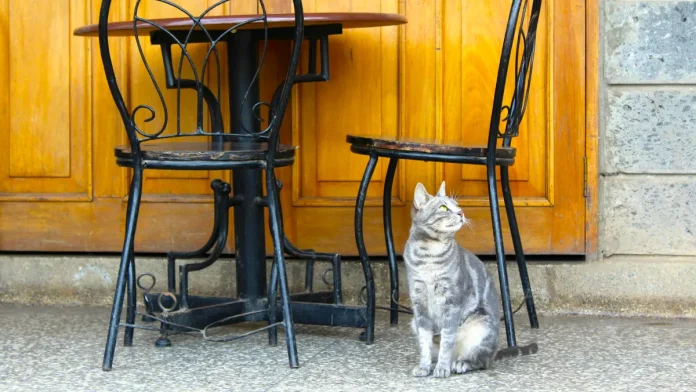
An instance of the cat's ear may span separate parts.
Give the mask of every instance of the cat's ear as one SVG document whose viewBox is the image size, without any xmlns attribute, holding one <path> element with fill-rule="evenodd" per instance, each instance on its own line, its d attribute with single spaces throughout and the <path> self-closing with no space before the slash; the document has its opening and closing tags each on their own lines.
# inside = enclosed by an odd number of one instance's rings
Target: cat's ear
<svg viewBox="0 0 696 392">
<path fill-rule="evenodd" d="M 420 209 L 430 200 L 432 196 L 428 194 L 428 193 L 425 187 L 422 183 L 417 183 L 414 194 L 414 205 L 416 209 Z"/>
<path fill-rule="evenodd" d="M 441 185 L 437 194 L 437 196 L 446 197 L 445 185 L 445 181 L 443 181 Z"/>
</svg>

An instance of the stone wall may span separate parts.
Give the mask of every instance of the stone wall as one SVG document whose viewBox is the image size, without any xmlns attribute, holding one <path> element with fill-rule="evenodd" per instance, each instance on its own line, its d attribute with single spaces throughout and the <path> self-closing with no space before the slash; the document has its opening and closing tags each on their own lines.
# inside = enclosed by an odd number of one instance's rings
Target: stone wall
<svg viewBox="0 0 696 392">
<path fill-rule="evenodd" d="M 619 255 L 696 255 L 696 1 L 650 1 L 600 0 L 603 9 L 601 25 L 602 65 L 600 70 L 602 124 L 600 135 L 600 248 L 604 256 Z"/>
</svg>

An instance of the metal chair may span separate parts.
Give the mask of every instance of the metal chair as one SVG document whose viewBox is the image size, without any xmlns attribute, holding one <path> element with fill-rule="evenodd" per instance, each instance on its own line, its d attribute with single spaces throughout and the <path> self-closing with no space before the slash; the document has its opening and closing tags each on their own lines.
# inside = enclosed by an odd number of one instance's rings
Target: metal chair
<svg viewBox="0 0 696 392">
<path fill-rule="evenodd" d="M 538 328 L 537 317 L 510 189 L 508 168 L 515 162 L 516 149 L 511 146 L 512 139 L 518 135 L 521 121 L 525 112 L 532 73 L 537 26 L 541 9 L 541 0 L 527 0 L 513 0 L 506 29 L 498 71 L 487 146 L 480 147 L 440 144 L 436 141 L 430 142 L 393 138 L 347 135 L 347 142 L 351 144 L 351 152 L 370 156 L 358 193 L 355 220 L 356 243 L 362 260 L 369 261 L 364 242 L 363 227 L 363 213 L 368 185 L 380 157 L 389 158 L 389 165 L 384 185 L 383 200 L 383 219 L 391 279 L 391 324 L 398 324 L 399 294 L 398 276 L 391 224 L 391 193 L 394 176 L 399 160 L 415 160 L 480 165 L 486 165 L 490 205 L 506 329 L 507 345 L 512 348 L 517 347 L 507 276 L 496 185 L 496 167 L 500 167 L 503 194 L 531 327 Z M 508 69 L 514 67 L 514 86 L 511 101 L 505 106 L 504 98 Z M 498 139 L 502 139 L 502 147 L 497 146 Z M 499 130 L 502 121 L 505 129 Z"/>
<path fill-rule="evenodd" d="M 136 284 L 142 288 L 135 271 L 134 242 L 142 192 L 144 170 L 235 170 L 235 177 L 251 170 L 266 171 L 266 197 L 250 201 L 269 209 L 270 225 L 274 248 L 274 259 L 267 299 L 255 302 L 252 310 L 236 316 L 268 321 L 269 339 L 273 344 L 277 325 L 285 328 L 290 367 L 298 367 L 298 362 L 283 248 L 296 251 L 285 238 L 279 196 L 280 187 L 275 175 L 275 168 L 294 164 L 295 147 L 279 144 L 279 131 L 293 86 L 298 80 L 297 71 L 302 48 L 304 21 L 302 0 L 293 0 L 296 25 L 287 27 L 285 32 L 294 44 L 286 77 L 277 88 L 269 104 L 260 102 L 253 90 L 262 66 L 268 39 L 267 15 L 263 1 L 259 0 L 261 13 L 239 22 L 225 31 L 209 31 L 201 21 L 210 11 L 231 0 L 220 0 L 197 17 L 170 0 L 159 1 L 175 8 L 191 20 L 190 27 L 165 26 L 139 15 L 140 0 L 135 1 L 133 25 L 138 52 L 156 91 L 161 109 L 156 110 L 148 104 L 140 104 L 129 110 L 119 87 L 113 65 L 108 37 L 108 21 L 112 0 L 101 0 L 98 30 L 100 53 L 109 88 L 122 119 L 129 141 L 129 146 L 115 147 L 117 165 L 133 169 L 127 210 L 125 235 L 103 363 L 103 370 L 111 370 L 119 326 L 125 326 L 124 346 L 132 346 L 136 314 Z M 228 209 L 240 200 L 230 197 L 231 185 L 216 179 L 211 185 L 215 195 L 215 220 L 213 234 L 207 244 L 195 252 L 169 254 L 169 293 L 158 298 L 158 308 L 168 310 L 187 308 L 194 299 L 188 295 L 188 273 L 206 268 L 216 261 L 224 249 L 227 237 Z M 232 122 L 227 133 L 220 107 L 221 89 L 219 43 L 234 44 L 237 30 L 250 24 L 262 25 L 255 33 L 262 47 L 262 55 L 257 70 L 244 70 L 253 77 L 230 101 Z M 167 89 L 176 90 L 176 104 L 168 106 L 161 88 L 151 69 L 138 36 L 139 29 L 147 32 L 151 41 L 161 46 Z M 204 256 L 214 246 L 213 250 L 204 262 L 180 266 L 180 294 L 174 296 L 174 260 Z M 197 66 L 188 44 L 204 42 L 208 48 L 202 65 Z M 186 105 L 181 98 L 183 90 L 193 91 L 196 97 L 195 104 Z M 277 322 L 276 288 L 279 284 L 282 321 Z M 121 324 L 121 312 L 126 292 L 128 296 L 126 322 Z M 194 79 L 182 78 L 182 68 L 185 63 L 193 72 Z M 207 142 L 178 142 L 188 137 L 208 137 Z M 261 107 L 268 108 L 266 127 L 261 127 Z M 181 50 L 181 57 L 177 61 L 172 58 L 172 46 Z M 168 345 L 166 334 L 158 343 Z M 195 118 L 195 126 L 188 128 L 184 123 L 190 123 Z M 210 79 L 218 86 L 211 89 Z M 143 318 L 155 319 L 150 313 Z M 255 185 L 242 183 L 243 188 Z M 323 255 L 310 254 L 315 259 Z"/>
</svg>

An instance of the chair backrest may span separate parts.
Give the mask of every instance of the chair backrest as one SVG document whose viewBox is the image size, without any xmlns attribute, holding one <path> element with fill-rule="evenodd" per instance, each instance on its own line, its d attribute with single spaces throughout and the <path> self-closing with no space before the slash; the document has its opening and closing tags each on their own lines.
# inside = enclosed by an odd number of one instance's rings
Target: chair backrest
<svg viewBox="0 0 696 392">
<path fill-rule="evenodd" d="M 519 128 L 527 106 L 532 75 L 537 30 L 542 0 L 512 0 L 512 2 L 503 44 L 497 77 L 488 141 L 489 156 L 492 160 L 498 138 L 503 138 L 503 146 L 510 146 L 511 140 L 519 134 Z M 505 95 L 508 76 L 510 70 L 514 70 L 514 82 L 510 101 L 505 102 Z"/>
<path fill-rule="evenodd" d="M 101 57 L 109 87 L 126 129 L 134 157 L 139 155 L 141 142 L 154 140 L 192 136 L 214 136 L 219 140 L 246 140 L 265 141 L 269 143 L 269 152 L 277 148 L 279 131 L 296 77 L 304 31 L 304 14 L 301 0 L 293 0 L 295 11 L 295 26 L 291 27 L 293 47 L 286 77 L 276 90 L 269 102 L 246 102 L 248 97 L 256 97 L 252 90 L 257 84 L 266 53 L 269 36 L 269 31 L 266 8 L 263 0 L 258 0 L 258 14 L 240 19 L 223 31 L 206 28 L 204 18 L 216 9 L 235 0 L 219 0 L 196 16 L 178 4 L 178 0 L 136 0 L 132 11 L 135 40 L 140 60 L 153 86 L 138 86 L 138 90 L 153 87 L 156 94 L 155 102 L 140 103 L 129 109 L 119 87 L 113 65 L 108 38 L 108 21 L 112 0 L 102 0 L 100 11 L 98 33 Z M 239 30 L 249 27 L 255 23 L 255 34 L 260 45 L 260 54 L 253 80 L 249 86 L 235 86 L 246 90 L 246 95 L 239 109 L 231 108 L 232 123 L 226 132 L 220 107 L 222 83 L 219 44 L 231 42 Z M 181 13 L 181 17 L 191 20 L 190 26 L 183 29 L 172 24 L 163 23 L 140 16 L 141 5 L 145 2 L 164 4 Z M 150 64 L 143 47 L 141 34 L 149 34 L 149 39 L 161 45 L 162 59 L 156 64 Z M 176 104 L 167 103 L 161 85 L 176 93 Z M 153 70 L 162 66 L 165 71 L 164 81 L 158 81 Z M 183 90 L 195 92 L 195 100 L 182 101 Z M 242 118 L 255 118 L 258 124 L 244 124 Z M 172 57 L 172 46 L 181 56 L 177 59 Z M 131 95 L 134 101 L 141 100 L 136 91 Z M 195 115 L 195 126 L 182 125 L 182 121 L 191 124 Z M 260 110 L 265 107 L 267 113 L 265 121 Z M 191 77 L 183 78 L 184 67 Z M 207 47 L 201 51 L 201 40 Z M 194 46 L 199 49 L 192 53 Z"/>
</svg>

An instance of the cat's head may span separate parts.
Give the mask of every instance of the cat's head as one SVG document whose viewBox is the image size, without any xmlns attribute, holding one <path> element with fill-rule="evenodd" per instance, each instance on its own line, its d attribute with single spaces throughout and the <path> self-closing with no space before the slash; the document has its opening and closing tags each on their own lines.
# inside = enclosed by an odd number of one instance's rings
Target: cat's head
<svg viewBox="0 0 696 392">
<path fill-rule="evenodd" d="M 429 194 L 423 184 L 418 183 L 415 189 L 412 212 L 413 225 L 420 229 L 425 231 L 435 238 L 453 236 L 467 221 L 462 210 L 455 199 L 447 196 L 445 192 L 445 182 L 443 182 L 438 192 L 434 196 Z"/>
</svg>

